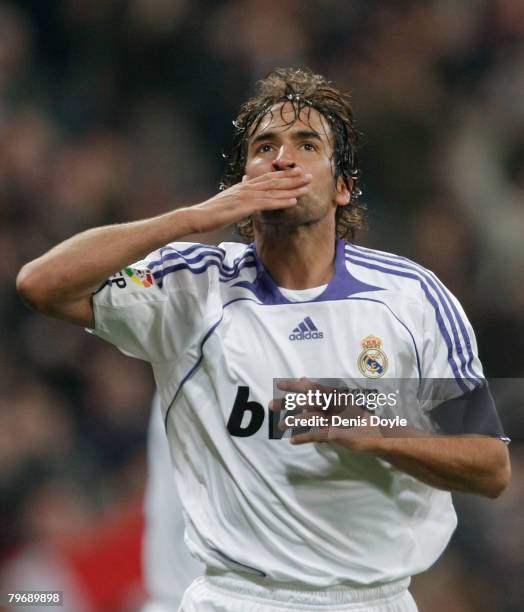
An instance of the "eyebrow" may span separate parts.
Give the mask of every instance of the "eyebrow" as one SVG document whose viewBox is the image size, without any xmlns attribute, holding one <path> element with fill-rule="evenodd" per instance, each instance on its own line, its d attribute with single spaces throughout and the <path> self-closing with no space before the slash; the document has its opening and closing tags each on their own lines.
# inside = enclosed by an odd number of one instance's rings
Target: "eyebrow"
<svg viewBox="0 0 524 612">
<path fill-rule="evenodd" d="M 296 141 L 297 140 L 308 139 L 313 139 L 323 143 L 323 139 L 319 133 L 313 130 L 299 130 L 292 133 L 292 139 Z M 277 141 L 280 133 L 281 132 L 270 131 L 266 132 L 263 132 L 258 135 L 251 141 L 250 146 L 251 146 L 262 141 Z"/>
</svg>

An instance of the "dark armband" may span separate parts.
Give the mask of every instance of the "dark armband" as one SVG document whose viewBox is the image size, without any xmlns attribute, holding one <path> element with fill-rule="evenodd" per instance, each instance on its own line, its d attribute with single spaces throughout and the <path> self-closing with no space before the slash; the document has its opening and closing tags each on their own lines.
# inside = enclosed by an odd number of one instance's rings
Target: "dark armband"
<svg viewBox="0 0 524 612">
<path fill-rule="evenodd" d="M 431 417 L 441 434 L 456 435 L 464 435 L 475 434 L 496 437 L 509 444 L 510 439 L 505 435 L 488 383 L 474 389 L 461 396 L 446 401 L 441 404 L 431 411 Z"/>
</svg>

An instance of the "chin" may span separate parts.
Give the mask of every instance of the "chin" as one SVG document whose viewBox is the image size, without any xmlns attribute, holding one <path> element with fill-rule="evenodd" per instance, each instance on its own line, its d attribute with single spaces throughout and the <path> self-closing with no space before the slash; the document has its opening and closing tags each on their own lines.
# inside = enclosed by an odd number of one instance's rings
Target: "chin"
<svg viewBox="0 0 524 612">
<path fill-rule="evenodd" d="M 290 211 L 290 209 L 279 209 L 270 212 L 270 214 L 265 214 L 258 217 L 256 221 L 260 229 L 268 231 L 272 228 L 272 231 L 282 231 L 289 234 L 300 229 L 314 225 L 320 221 L 317 217 L 296 215 L 296 211 Z"/>
<path fill-rule="evenodd" d="M 296 209 L 287 209 L 277 209 L 269 211 L 264 211 L 257 216 L 257 222 L 263 226 L 298 226 L 303 224 L 303 221 L 297 213 Z"/>
<path fill-rule="evenodd" d="M 308 209 L 307 203 L 299 199 L 298 203 L 296 206 L 285 208 L 259 212 L 256 217 L 261 224 L 268 225 L 282 224 L 283 223 L 287 225 L 297 225 L 297 226 L 310 223 L 314 221 L 312 211 Z"/>
</svg>

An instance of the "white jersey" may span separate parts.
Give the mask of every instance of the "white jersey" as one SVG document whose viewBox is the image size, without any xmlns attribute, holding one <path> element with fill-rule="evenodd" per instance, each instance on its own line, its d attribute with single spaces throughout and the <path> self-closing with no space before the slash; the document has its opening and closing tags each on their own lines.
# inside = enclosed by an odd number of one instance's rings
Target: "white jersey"
<svg viewBox="0 0 524 612">
<path fill-rule="evenodd" d="M 204 573 L 204 567 L 191 556 L 184 542 L 184 523 L 182 508 L 176 488 L 170 454 L 158 396 L 155 395 L 152 405 L 149 428 L 147 453 L 148 459 L 148 476 L 144 507 L 145 523 L 143 554 L 143 562 L 146 587 L 150 600 L 145 610 L 161 609 L 162 603 L 166 610 L 177 610 L 184 592 L 193 580 Z"/>
<path fill-rule="evenodd" d="M 214 571 L 240 571 L 317 588 L 339 584 L 364 585 L 392 582 L 428 569 L 443 551 L 455 527 L 456 517 L 449 493 L 431 488 L 371 454 L 351 452 L 334 444 L 291 445 L 285 440 L 268 439 L 268 402 L 272 398 L 274 378 L 362 378 L 362 341 L 369 337 L 380 339 L 386 378 L 449 378 L 455 381 L 458 395 L 483 379 L 473 332 L 459 304 L 432 273 L 404 258 L 358 247 L 337 239 L 335 273 L 325 290 L 313 300 L 297 303 L 286 300 L 265 269 L 253 246 L 225 242 L 218 247 L 186 243 L 171 244 L 150 255 L 145 261 L 112 277 L 93 299 L 97 334 L 118 346 L 124 353 L 151 361 L 159 391 L 180 495 L 186 518 L 186 540 L 192 552 Z"/>
</svg>

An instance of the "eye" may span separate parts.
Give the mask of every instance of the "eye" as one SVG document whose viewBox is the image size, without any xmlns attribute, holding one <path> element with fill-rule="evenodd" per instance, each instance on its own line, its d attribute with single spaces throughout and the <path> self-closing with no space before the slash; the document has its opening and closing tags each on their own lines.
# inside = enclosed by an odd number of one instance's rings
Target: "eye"
<svg viewBox="0 0 524 612">
<path fill-rule="evenodd" d="M 256 150 L 257 153 L 263 153 L 268 152 L 272 149 L 272 145 L 268 143 L 264 143 L 266 144 L 261 144 Z"/>
<path fill-rule="evenodd" d="M 316 151 L 317 149 L 317 145 L 311 142 L 306 142 L 302 144 L 302 147 L 307 151 Z"/>
</svg>

